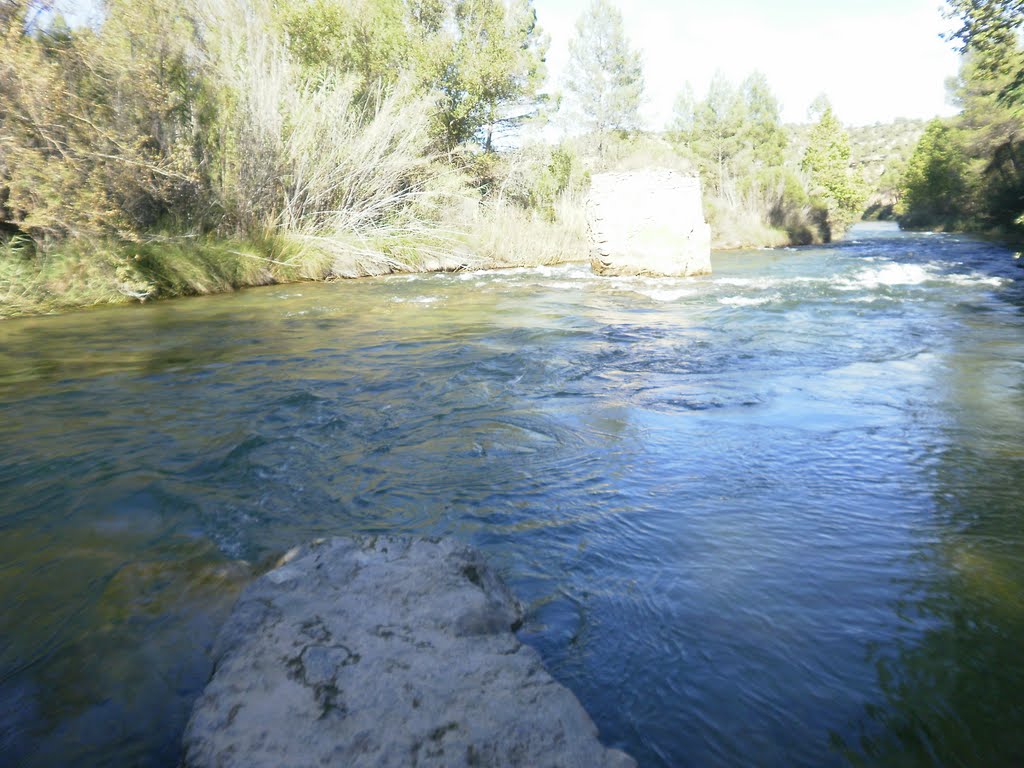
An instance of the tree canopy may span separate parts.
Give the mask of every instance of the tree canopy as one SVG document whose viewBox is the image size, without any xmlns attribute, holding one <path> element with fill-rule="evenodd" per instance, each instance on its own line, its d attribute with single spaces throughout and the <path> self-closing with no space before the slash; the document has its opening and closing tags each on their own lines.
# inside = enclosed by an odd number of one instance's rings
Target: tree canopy
<svg viewBox="0 0 1024 768">
<path fill-rule="evenodd" d="M 824 203 L 827 216 L 825 223 L 828 240 L 844 233 L 860 214 L 866 196 L 863 183 L 852 173 L 850 165 L 851 152 L 848 135 L 834 113 L 830 104 L 825 100 L 815 105 L 820 111 L 820 117 L 811 130 L 808 144 L 800 166 L 809 176 L 811 197 Z"/>
<path fill-rule="evenodd" d="M 904 177 L 900 220 L 908 226 L 994 230 L 1020 237 L 1024 221 L 1024 162 L 1021 145 L 1024 134 L 1024 50 L 1017 36 L 1024 20 L 1020 17 L 1021 2 L 981 2 L 951 3 L 964 23 L 956 36 L 964 43 L 964 55 L 959 74 L 951 86 L 951 94 L 962 111 L 957 117 L 929 126 Z M 953 189 L 943 186 L 955 182 Z"/>
<path fill-rule="evenodd" d="M 1013 37 L 1015 30 L 1024 25 L 1024 0 L 947 0 L 948 11 L 947 15 L 960 21 L 962 26 L 950 36 L 963 42 L 964 51 L 1004 43 Z"/>
<path fill-rule="evenodd" d="M 448 17 L 426 47 L 428 55 L 420 64 L 426 83 L 439 91 L 442 130 L 449 147 L 474 138 L 479 138 L 487 149 L 491 149 L 493 133 L 500 125 L 517 120 L 529 114 L 538 100 L 538 90 L 544 79 L 544 63 L 548 42 L 538 26 L 531 0 L 449 0 Z"/>
<path fill-rule="evenodd" d="M 906 225 L 915 226 L 937 221 L 946 221 L 964 217 L 967 213 L 967 206 L 964 198 L 967 188 L 965 177 L 967 159 L 957 132 L 947 121 L 936 119 L 929 123 L 908 161 L 903 174 L 901 196 L 897 211 Z"/>
<path fill-rule="evenodd" d="M 1009 76 L 1003 84 L 999 94 L 1004 102 L 1021 104 L 1024 100 L 1024 62 L 1018 57 L 1012 68 L 1002 56 L 1010 48 L 1019 48 L 1019 34 L 1024 25 L 1024 0 L 947 0 L 947 16 L 959 21 L 961 26 L 949 36 L 961 43 L 961 53 L 979 53 L 981 66 L 1005 74 L 1009 68 Z"/>
<path fill-rule="evenodd" d="M 277 9 L 290 49 L 314 82 L 335 71 L 358 78 L 361 99 L 373 99 L 382 87 L 392 86 L 403 73 L 410 74 L 422 87 L 438 96 L 435 130 L 448 149 L 475 139 L 490 148 L 493 130 L 529 114 L 538 101 L 548 42 L 541 30 L 531 0 L 285 0 Z"/>
<path fill-rule="evenodd" d="M 631 48 L 625 32 L 622 15 L 608 0 L 594 0 L 576 23 L 576 35 L 569 43 L 570 59 L 566 86 L 572 94 L 585 125 L 592 131 L 601 134 L 611 130 L 626 130 L 639 127 L 639 111 L 644 89 L 643 65 L 641 53 Z"/>
<path fill-rule="evenodd" d="M 781 167 L 787 139 L 781 124 L 779 105 L 764 75 L 758 72 L 752 73 L 736 88 L 719 69 L 713 76 L 705 99 L 697 102 L 688 83 L 676 98 L 672 128 L 678 143 L 685 145 L 694 158 L 706 183 L 713 192 L 720 195 L 727 194 L 732 183 L 745 176 L 757 176 L 767 169 Z"/>
</svg>

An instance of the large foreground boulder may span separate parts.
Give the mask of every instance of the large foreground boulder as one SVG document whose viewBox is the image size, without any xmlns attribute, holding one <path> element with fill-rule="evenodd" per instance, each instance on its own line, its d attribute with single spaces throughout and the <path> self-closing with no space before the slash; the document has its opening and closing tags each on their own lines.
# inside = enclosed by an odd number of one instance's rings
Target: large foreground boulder
<svg viewBox="0 0 1024 768">
<path fill-rule="evenodd" d="M 311 544 L 248 587 L 219 637 L 215 673 L 194 708 L 184 739 L 184 765 L 199 768 L 331 766 L 636 766 L 631 757 L 600 745 L 596 728 L 575 697 L 546 672 L 536 651 L 520 643 L 512 632 L 521 620 L 521 607 L 477 551 L 454 542 L 376 537 L 364 539 L 338 538 Z"/>
<path fill-rule="evenodd" d="M 587 217 L 591 240 L 591 265 L 596 274 L 615 275 L 691 276 L 711 273 L 710 227 L 704 220 L 699 179 L 669 170 L 600 173 L 593 177 L 587 207 Z"/>
</svg>

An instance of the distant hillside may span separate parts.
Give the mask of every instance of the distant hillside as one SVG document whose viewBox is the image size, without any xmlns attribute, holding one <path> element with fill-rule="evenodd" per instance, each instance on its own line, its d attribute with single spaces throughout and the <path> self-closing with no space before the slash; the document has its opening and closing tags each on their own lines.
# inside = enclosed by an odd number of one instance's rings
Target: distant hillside
<svg viewBox="0 0 1024 768">
<path fill-rule="evenodd" d="M 850 128 L 851 158 L 855 166 L 859 168 L 871 191 L 865 210 L 865 219 L 888 219 L 893 217 L 893 208 L 898 200 L 900 181 L 907 161 L 924 131 L 927 121 L 901 119 L 892 123 Z"/>
<path fill-rule="evenodd" d="M 853 161 L 864 170 L 868 179 L 881 177 L 894 160 L 902 159 L 905 163 L 924 131 L 928 121 L 920 120 L 899 119 L 892 123 L 847 128 L 850 137 Z"/>
<path fill-rule="evenodd" d="M 867 219 L 891 218 L 893 207 L 896 203 L 900 178 L 906 162 L 924 131 L 927 121 L 900 118 L 891 123 L 877 123 L 869 126 L 847 127 L 851 146 L 851 167 L 859 169 L 870 191 L 865 214 Z M 806 147 L 811 125 L 787 125 L 786 129 L 790 140 L 789 153 L 791 162 L 799 164 Z"/>
</svg>

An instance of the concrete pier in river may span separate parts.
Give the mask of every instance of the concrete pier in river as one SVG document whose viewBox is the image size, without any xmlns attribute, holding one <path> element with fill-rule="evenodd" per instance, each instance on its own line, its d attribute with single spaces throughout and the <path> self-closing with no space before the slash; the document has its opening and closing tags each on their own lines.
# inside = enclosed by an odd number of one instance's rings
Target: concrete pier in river
<svg viewBox="0 0 1024 768">
<path fill-rule="evenodd" d="M 644 275 L 682 277 L 711 273 L 710 227 L 703 218 L 700 179 L 670 170 L 640 171 L 599 173 L 593 177 L 587 205 L 587 217 L 591 243 L 591 264 L 595 273 L 605 275 Z"/>
</svg>

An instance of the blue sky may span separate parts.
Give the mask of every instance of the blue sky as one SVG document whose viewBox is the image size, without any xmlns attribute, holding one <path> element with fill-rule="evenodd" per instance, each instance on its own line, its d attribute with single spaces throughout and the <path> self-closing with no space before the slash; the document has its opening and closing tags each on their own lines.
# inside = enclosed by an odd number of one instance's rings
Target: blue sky
<svg viewBox="0 0 1024 768">
<path fill-rule="evenodd" d="M 810 103 L 821 92 L 827 93 L 843 123 L 859 125 L 890 121 L 896 117 L 927 118 L 956 112 L 946 101 L 945 80 L 956 73 L 959 59 L 952 45 L 938 37 L 952 25 L 942 17 L 942 0 L 859 0 L 855 3 L 818 0 L 618 0 L 632 45 L 643 50 L 647 88 L 643 114 L 648 129 L 663 129 L 671 119 L 674 97 L 688 80 L 700 99 L 717 68 L 737 83 L 754 69 L 764 72 L 782 104 L 785 121 L 805 122 Z M 561 90 L 574 24 L 591 0 L 534 0 L 541 26 L 552 38 L 548 57 L 549 89 Z M 87 13 L 95 8 L 94 0 L 64 0 L 64 9 Z"/>
<path fill-rule="evenodd" d="M 690 81 L 698 98 L 702 97 L 715 70 L 720 69 L 736 83 L 755 68 L 764 72 L 781 102 L 785 121 L 804 122 L 811 101 L 820 93 L 827 93 L 843 123 L 862 125 L 901 117 L 924 118 L 955 113 L 946 102 L 945 80 L 956 73 L 959 59 L 952 46 L 938 36 L 952 25 L 941 16 L 942 0 L 861 0 L 849 3 L 826 0 L 631 0 L 618 2 L 633 47 L 643 50 L 648 97 L 642 111 L 648 128 L 661 129 L 671 118 L 673 100 L 685 82 Z M 589 4 L 589 0 L 534 0 L 540 24 L 551 37 L 548 64 L 550 87 L 560 88 L 576 20 Z"/>
</svg>

